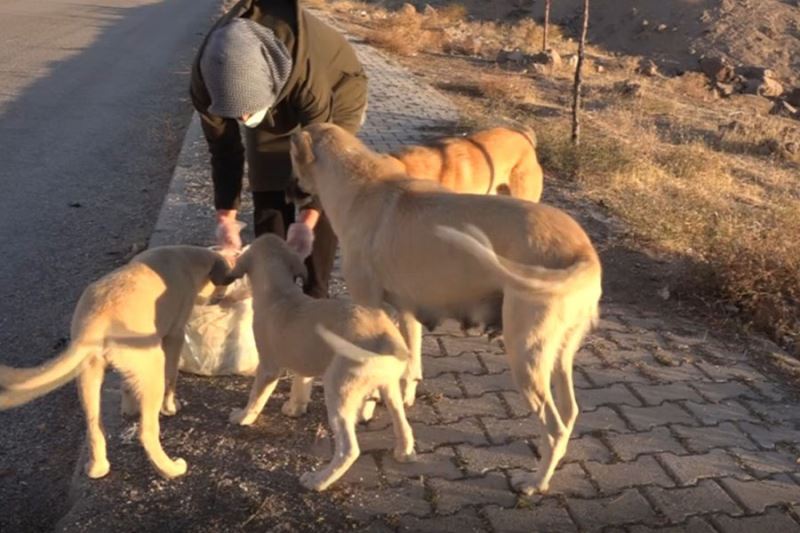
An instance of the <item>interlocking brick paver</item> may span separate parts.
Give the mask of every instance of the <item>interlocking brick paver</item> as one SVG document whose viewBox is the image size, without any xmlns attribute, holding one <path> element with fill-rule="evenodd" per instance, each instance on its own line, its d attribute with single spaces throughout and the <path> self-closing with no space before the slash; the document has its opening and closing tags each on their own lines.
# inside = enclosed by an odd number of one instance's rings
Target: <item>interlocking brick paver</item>
<svg viewBox="0 0 800 533">
<path fill-rule="evenodd" d="M 655 523 L 659 521 L 658 516 L 649 503 L 636 489 L 627 489 L 622 494 L 596 499 L 583 499 L 567 498 L 567 504 L 572 511 L 572 515 L 577 521 L 579 526 L 587 530 L 596 531 L 601 529 L 605 526 L 610 526 L 634 523 Z"/>
<path fill-rule="evenodd" d="M 477 376 L 465 373 L 460 375 L 460 380 L 467 392 L 467 396 L 479 396 L 487 392 L 512 391 L 516 390 L 509 371 L 505 371 L 501 373 L 481 376 Z"/>
<path fill-rule="evenodd" d="M 457 422 L 445 424 L 411 423 L 415 438 L 417 452 L 429 452 L 434 448 L 442 445 L 468 443 L 475 445 L 488 445 L 489 443 L 481 427 L 476 418 L 465 418 Z"/>
<path fill-rule="evenodd" d="M 485 352 L 477 354 L 478 358 L 486 368 L 489 374 L 495 374 L 505 372 L 509 370 L 508 362 L 504 353 L 494 353 Z"/>
<path fill-rule="evenodd" d="M 760 398 L 759 393 L 755 391 L 746 383 L 738 381 L 728 381 L 726 382 L 698 382 L 693 385 L 696 389 L 706 400 L 714 402 L 719 402 L 730 399 L 744 397 L 759 400 Z"/>
<path fill-rule="evenodd" d="M 718 426 L 686 427 L 679 425 L 672 426 L 673 431 L 682 439 L 686 445 L 692 452 L 701 453 L 705 453 L 714 448 L 729 447 L 736 447 L 748 450 L 755 450 L 759 448 L 752 440 L 734 424 L 730 422 L 722 422 Z"/>
<path fill-rule="evenodd" d="M 767 477 L 777 473 L 788 472 L 796 472 L 798 468 L 795 455 L 780 451 L 755 451 L 739 449 L 731 449 L 731 453 L 738 458 L 748 471 L 758 478 Z"/>
<path fill-rule="evenodd" d="M 611 430 L 623 433 L 629 431 L 627 425 L 617 412 L 608 407 L 600 407 L 594 411 L 580 414 L 577 421 L 575 431 L 578 435 L 600 431 L 607 431 Z"/>
<path fill-rule="evenodd" d="M 599 406 L 612 404 L 616 405 L 641 406 L 642 404 L 626 385 L 622 384 L 614 384 L 603 388 L 587 389 L 580 389 L 576 391 L 576 398 L 582 412 L 594 411 Z"/>
<path fill-rule="evenodd" d="M 423 379 L 419 384 L 417 391 L 417 395 L 426 394 L 434 396 L 440 394 L 453 398 L 460 398 L 464 396 L 462 391 L 458 384 L 455 375 L 451 373 L 443 373 L 435 377 Z"/>
<path fill-rule="evenodd" d="M 455 356 L 441 357 L 428 357 L 423 360 L 423 375 L 424 379 L 435 377 L 446 372 L 469 373 L 477 375 L 481 375 L 486 373 L 480 361 L 474 353 L 463 353 Z"/>
<path fill-rule="evenodd" d="M 795 428 L 784 425 L 778 424 L 742 422 L 738 424 L 740 428 L 761 446 L 770 449 L 774 448 L 777 443 L 787 443 L 796 442 L 800 437 L 800 435 Z"/>
<path fill-rule="evenodd" d="M 632 425 L 638 431 L 645 431 L 655 427 L 670 424 L 699 425 L 693 416 L 686 412 L 680 405 L 670 402 L 666 402 L 658 406 L 634 408 L 621 405 L 620 410 L 623 415 Z"/>
<path fill-rule="evenodd" d="M 362 454 L 340 480 L 343 483 L 350 483 L 358 485 L 359 487 L 372 488 L 378 487 L 383 483 L 378 466 L 374 457 L 368 454 Z"/>
<path fill-rule="evenodd" d="M 514 467 L 532 469 L 537 460 L 529 445 L 523 441 L 515 441 L 504 445 L 484 447 L 476 447 L 468 445 L 460 445 L 455 448 L 464 461 L 464 465 L 469 475 L 482 475 L 487 471 Z"/>
<path fill-rule="evenodd" d="M 657 382 L 685 382 L 708 381 L 709 379 L 700 369 L 695 363 L 685 362 L 681 364 L 672 366 L 645 364 L 640 365 L 640 369 L 642 374 Z"/>
<path fill-rule="evenodd" d="M 584 465 L 594 480 L 599 486 L 602 492 L 607 494 L 617 492 L 625 488 L 648 485 L 656 485 L 664 487 L 673 487 L 675 484 L 668 474 L 653 456 L 644 455 L 633 461 L 604 464 L 587 461 Z"/>
<path fill-rule="evenodd" d="M 745 479 L 750 477 L 738 464 L 737 460 L 724 450 L 714 450 L 706 454 L 678 456 L 669 453 L 659 454 L 660 459 L 665 466 L 679 481 L 680 485 L 694 485 L 701 478 L 736 476 Z"/>
<path fill-rule="evenodd" d="M 479 397 L 459 399 L 443 398 L 436 402 L 436 406 L 444 422 L 447 423 L 456 421 L 467 416 L 492 416 L 498 418 L 507 418 L 506 409 L 498 396 L 492 393 L 488 393 Z"/>
<path fill-rule="evenodd" d="M 563 460 L 564 462 L 585 461 L 592 461 L 600 463 L 608 463 L 612 461 L 613 457 L 611 452 L 607 446 L 599 439 L 591 435 L 575 436 L 570 441 L 567 452 Z"/>
<path fill-rule="evenodd" d="M 429 357 L 445 357 L 446 355 L 441 352 L 441 348 L 437 336 L 431 335 L 423 335 L 422 346 L 422 352 L 424 356 Z"/>
<path fill-rule="evenodd" d="M 638 367 L 633 365 L 628 365 L 621 367 L 593 367 L 584 369 L 591 383 L 596 387 L 602 387 L 616 383 L 638 383 L 645 384 L 650 383 L 650 380 L 639 372 Z"/>
<path fill-rule="evenodd" d="M 457 336 L 441 336 L 445 352 L 451 356 L 456 356 L 460 354 L 471 353 L 480 353 L 487 352 L 499 354 L 501 357 L 505 357 L 503 350 L 499 347 L 497 343 L 489 343 L 486 336 L 469 337 Z"/>
<path fill-rule="evenodd" d="M 752 516 L 737 518 L 723 515 L 712 517 L 713 521 L 723 533 L 752 533 L 757 532 L 784 533 L 795 533 L 800 531 L 800 524 L 789 515 L 778 509 L 773 509 L 760 516 Z"/>
<path fill-rule="evenodd" d="M 409 463 L 399 463 L 395 461 L 392 453 L 385 454 L 382 461 L 383 472 L 388 482 L 393 484 L 407 478 L 412 479 L 420 478 L 424 479 L 434 477 L 448 479 L 455 479 L 463 477 L 461 470 L 456 465 L 456 459 L 453 449 L 446 447 L 441 447 L 430 453 L 418 453 L 416 462 Z"/>
<path fill-rule="evenodd" d="M 433 493 L 433 499 L 435 503 L 437 514 L 452 514 L 467 506 L 496 504 L 501 507 L 513 507 L 517 499 L 517 495 L 510 491 L 507 479 L 503 473 L 491 472 L 484 477 L 476 478 L 469 478 L 456 481 L 451 481 L 440 479 L 430 479 L 429 485 Z"/>
<path fill-rule="evenodd" d="M 800 423 L 800 410 L 798 410 L 796 403 L 765 403 L 748 400 L 742 400 L 742 403 L 748 406 L 765 420 L 775 423 Z"/>
<path fill-rule="evenodd" d="M 630 385 L 634 390 L 644 401 L 647 406 L 657 406 L 668 400 L 691 400 L 699 403 L 704 401 L 702 397 L 687 383 L 679 382 L 674 383 L 656 384 L 643 385 L 639 384 Z"/>
<path fill-rule="evenodd" d="M 577 527 L 570 517 L 568 512 L 556 498 L 545 498 L 531 508 L 504 509 L 493 506 L 484 507 L 484 512 L 495 531 L 506 533 L 525 533 L 538 532 L 567 533 L 577 531 Z"/>
<path fill-rule="evenodd" d="M 719 480 L 721 484 L 735 496 L 747 509 L 751 513 L 762 513 L 766 507 L 782 504 L 795 504 L 800 503 L 800 486 L 787 474 L 777 474 L 769 479 L 758 481 L 747 481 L 731 478 Z"/>
<path fill-rule="evenodd" d="M 434 516 L 426 518 L 420 518 L 410 515 L 404 515 L 399 518 L 399 531 L 410 533 L 479 533 L 489 531 L 484 524 L 482 519 L 477 515 L 476 511 L 470 508 L 465 508 L 456 514 L 449 516 Z"/>
<path fill-rule="evenodd" d="M 361 492 L 359 498 L 346 504 L 346 509 L 352 516 L 361 521 L 368 521 L 377 515 L 411 514 L 422 517 L 430 515 L 432 511 L 431 506 L 425 498 L 425 490 L 421 482 L 411 482 L 398 487 L 386 487 L 379 490 L 365 491 Z"/>
<path fill-rule="evenodd" d="M 745 421 L 756 422 L 760 419 L 751 413 L 745 406 L 735 400 L 730 400 L 720 403 L 708 403 L 700 404 L 692 402 L 685 402 L 684 405 L 692 414 L 706 425 L 713 425 L 725 421 L 735 421 L 740 422 Z"/>
<path fill-rule="evenodd" d="M 722 512 L 732 515 L 741 514 L 742 510 L 715 481 L 706 479 L 699 481 L 697 485 L 693 487 L 666 489 L 658 487 L 648 487 L 644 490 L 660 511 L 668 518 L 670 523 L 674 524 L 683 523 L 690 515 L 715 512 Z"/>
<path fill-rule="evenodd" d="M 532 414 L 528 404 L 521 394 L 515 391 L 504 391 L 499 394 L 507 404 L 513 417 L 526 417 Z"/>
<path fill-rule="evenodd" d="M 706 361 L 698 361 L 697 366 L 704 372 L 713 379 L 719 381 L 739 380 L 756 381 L 765 381 L 766 377 L 750 365 L 746 363 L 738 362 L 734 364 L 725 366 L 719 365 L 715 365 Z"/>
<path fill-rule="evenodd" d="M 542 431 L 541 424 L 537 418 L 530 416 L 522 418 L 500 419 L 492 417 L 482 417 L 481 419 L 489 435 L 490 440 L 494 444 L 503 444 L 512 440 L 529 439 L 541 434 Z"/>
<path fill-rule="evenodd" d="M 578 463 L 563 464 L 557 469 L 555 474 L 551 481 L 549 489 L 550 494 L 560 494 L 577 497 L 588 498 L 597 496 L 598 492 L 590 480 L 589 476 L 583 467 Z"/>
<path fill-rule="evenodd" d="M 640 525 L 628 527 L 628 533 L 717 533 L 717 531 L 706 519 L 699 517 L 693 517 L 687 520 L 685 524 L 678 526 L 673 526 L 662 528 L 654 528 Z"/>
<path fill-rule="evenodd" d="M 661 452 L 671 452 L 675 454 L 685 454 L 686 450 L 681 444 L 671 433 L 669 428 L 663 427 L 655 428 L 650 431 L 631 434 L 626 434 L 608 433 L 605 437 L 611 448 L 623 461 L 631 461 L 641 454 L 651 454 Z"/>
</svg>

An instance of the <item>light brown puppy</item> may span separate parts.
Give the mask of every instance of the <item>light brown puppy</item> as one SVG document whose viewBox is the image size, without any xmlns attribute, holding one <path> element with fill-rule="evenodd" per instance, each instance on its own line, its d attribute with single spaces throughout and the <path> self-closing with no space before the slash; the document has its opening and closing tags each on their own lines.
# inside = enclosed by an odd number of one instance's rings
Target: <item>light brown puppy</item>
<svg viewBox="0 0 800 533">
<path fill-rule="evenodd" d="M 260 414 L 278 382 L 282 369 L 292 370 L 296 374 L 290 398 L 282 408 L 285 414 L 295 415 L 306 411 L 309 402 L 313 377 L 322 376 L 329 423 L 335 438 L 335 450 L 331 462 L 320 471 L 305 473 L 300 482 L 308 489 L 323 491 L 344 474 L 360 454 L 355 429 L 364 401 L 375 389 L 379 391 L 391 415 L 397 442 L 394 455 L 398 461 L 407 462 L 415 459 L 413 435 L 405 415 L 399 381 L 408 364 L 409 350 L 399 331 L 384 310 L 367 308 L 342 300 L 310 298 L 293 281 L 308 274 L 301 260 L 277 235 L 262 235 L 239 258 L 231 274 L 234 279 L 247 273 L 253 290 L 253 331 L 259 355 L 259 363 L 247 406 L 231 413 L 230 422 L 246 425 L 252 424 Z"/>
<path fill-rule="evenodd" d="M 453 137 L 436 140 L 424 145 L 404 147 L 391 155 L 403 165 L 406 174 L 414 178 L 436 181 L 443 186 L 460 193 L 508 195 L 537 203 L 542 195 L 543 175 L 536 153 L 536 138 L 533 130 L 496 127 L 477 132 L 465 137 Z"/>
<path fill-rule="evenodd" d="M 563 456 L 578 413 L 572 382 L 573 357 L 585 334 L 596 321 L 601 290 L 601 266 L 595 250 L 582 228 L 564 212 L 549 206 L 506 197 L 450 193 L 434 183 L 410 179 L 396 171 L 396 165 L 388 156 L 372 153 L 358 139 L 332 124 L 317 124 L 293 135 L 291 142 L 292 165 L 300 188 L 318 196 L 340 241 L 345 279 L 355 301 L 367 305 L 393 304 L 400 312 L 404 333 L 412 351 L 412 362 L 404 378 L 406 404 L 412 403 L 416 382 L 421 376 L 420 349 L 421 328 L 414 318 L 433 325 L 443 317 L 502 328 L 507 356 L 515 384 L 548 431 L 541 445 L 541 464 L 537 473 L 514 476 L 513 487 L 525 493 L 546 491 L 553 472 Z"/>
<path fill-rule="evenodd" d="M 175 395 L 179 358 L 184 337 L 184 327 L 199 291 L 210 282 L 224 284 L 229 269 L 223 257 L 205 248 L 189 246 L 163 246 L 142 252 L 127 264 L 111 272 L 87 287 L 82 294 L 73 313 L 70 346 L 58 357 L 38 367 L 23 369 L 0 366 L 0 410 L 24 404 L 53 390 L 76 378 L 86 419 L 90 454 L 85 473 L 92 478 L 104 477 L 110 470 L 100 412 L 101 389 L 106 367 L 110 365 L 120 372 L 126 388 L 139 399 L 138 409 L 123 404 L 123 409 L 140 411 L 140 440 L 156 470 L 167 479 L 185 474 L 187 466 L 183 459 L 170 459 L 163 450 L 159 438 L 159 410 L 166 415 L 174 414 L 178 408 Z"/>
</svg>

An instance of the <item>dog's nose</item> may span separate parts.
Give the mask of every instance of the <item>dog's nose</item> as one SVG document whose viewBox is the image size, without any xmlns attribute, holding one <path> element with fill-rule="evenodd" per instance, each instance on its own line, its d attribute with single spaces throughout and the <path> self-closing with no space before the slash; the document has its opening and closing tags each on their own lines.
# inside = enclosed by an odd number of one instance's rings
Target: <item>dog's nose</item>
<svg viewBox="0 0 800 533">
<path fill-rule="evenodd" d="M 296 178 L 292 178 L 286 188 L 286 197 L 287 203 L 294 203 L 297 207 L 302 207 L 308 204 L 312 201 L 312 196 L 306 192 L 301 188 L 297 179 Z"/>
</svg>

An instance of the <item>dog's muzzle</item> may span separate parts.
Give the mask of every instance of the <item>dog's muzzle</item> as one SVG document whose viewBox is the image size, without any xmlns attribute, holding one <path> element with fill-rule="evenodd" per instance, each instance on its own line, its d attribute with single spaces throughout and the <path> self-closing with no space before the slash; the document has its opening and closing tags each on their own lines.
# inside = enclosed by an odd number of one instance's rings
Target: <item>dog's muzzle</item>
<svg viewBox="0 0 800 533">
<path fill-rule="evenodd" d="M 297 179 L 296 178 L 292 178 L 286 188 L 286 194 L 287 202 L 292 202 L 299 208 L 303 208 L 311 203 L 313 199 L 312 195 L 306 192 L 301 188 Z"/>
</svg>

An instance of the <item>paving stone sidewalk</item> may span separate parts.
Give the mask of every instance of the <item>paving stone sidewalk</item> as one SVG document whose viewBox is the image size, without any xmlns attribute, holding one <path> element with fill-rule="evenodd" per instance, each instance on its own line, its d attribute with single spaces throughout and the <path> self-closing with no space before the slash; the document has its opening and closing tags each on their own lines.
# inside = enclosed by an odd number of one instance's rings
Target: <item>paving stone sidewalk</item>
<svg viewBox="0 0 800 533">
<path fill-rule="evenodd" d="M 331 494 L 350 489 L 359 491 L 339 504 L 368 531 L 415 531 L 446 532 L 657 531 L 728 532 L 766 530 L 779 532 L 800 531 L 800 477 L 797 466 L 800 406 L 781 385 L 752 366 L 748 354 L 731 350 L 701 324 L 604 301 L 600 327 L 592 333 L 576 359 L 576 384 L 581 413 L 573 440 L 547 496 L 521 497 L 510 491 L 510 474 L 519 468 L 533 469 L 537 461 L 536 443 L 541 431 L 514 389 L 501 347 L 481 337 L 466 337 L 454 329 L 442 328 L 424 338 L 424 377 L 416 405 L 407 412 L 416 436 L 419 462 L 401 465 L 392 459 L 393 436 L 387 413 L 380 406 L 375 419 L 358 431 L 363 455 Z M 370 108 L 363 138 L 375 148 L 383 151 L 452 128 L 459 115 L 445 96 L 415 80 L 412 75 L 363 44 L 355 43 L 370 76 Z M 207 218 L 208 214 L 178 209 L 174 227 L 194 227 L 196 241 L 203 225 L 191 224 L 186 217 Z M 330 442 L 323 436 L 310 451 L 321 463 L 330 457 Z M 250 445 L 250 438 L 207 451 L 222 454 L 223 448 Z M 272 405 L 269 424 L 280 424 L 278 408 Z M 199 137 L 194 147 L 201 162 L 204 148 Z M 180 441 L 166 441 L 165 448 L 179 451 Z M 175 237 L 165 224 L 160 239 Z M 240 391 L 230 403 L 240 404 L 245 398 Z M 290 480 L 288 490 L 301 491 L 299 484 Z M 190 473 L 203 458 L 190 459 Z M 184 190 L 200 186 L 187 179 Z M 176 430 L 167 426 L 164 435 L 174 435 Z M 272 467 L 272 475 L 280 475 L 280 467 Z"/>
</svg>

